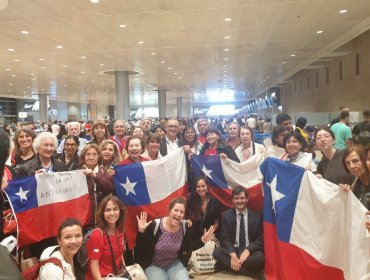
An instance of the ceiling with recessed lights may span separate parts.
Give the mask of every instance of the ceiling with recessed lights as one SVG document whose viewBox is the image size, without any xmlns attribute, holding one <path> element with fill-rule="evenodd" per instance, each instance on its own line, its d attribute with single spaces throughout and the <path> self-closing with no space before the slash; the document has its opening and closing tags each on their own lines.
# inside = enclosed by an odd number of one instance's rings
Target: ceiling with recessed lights
<svg viewBox="0 0 370 280">
<path fill-rule="evenodd" d="M 105 71 L 119 70 L 139 72 L 130 77 L 130 90 L 131 104 L 157 104 L 157 90 L 168 90 L 167 97 L 168 103 L 175 103 L 178 96 L 196 103 L 208 102 L 213 94 L 221 102 L 233 92 L 237 99 L 251 99 L 261 96 L 269 88 L 283 82 L 293 74 L 309 66 L 321 58 L 330 55 L 335 49 L 369 29 L 370 23 L 370 4 L 369 0 L 175 0 L 24 0 L 10 0 L 5 8 L 0 11 L 0 96 L 22 98 L 30 98 L 38 93 L 49 93 L 49 99 L 73 102 L 108 104 L 113 105 L 115 101 L 114 75 L 104 75 Z M 0 0 L 0 6 L 7 0 Z"/>
</svg>

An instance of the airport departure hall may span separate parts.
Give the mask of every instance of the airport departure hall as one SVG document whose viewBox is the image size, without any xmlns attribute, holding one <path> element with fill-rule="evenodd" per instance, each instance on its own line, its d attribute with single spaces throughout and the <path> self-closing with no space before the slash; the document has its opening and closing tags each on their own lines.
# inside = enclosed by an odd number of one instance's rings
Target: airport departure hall
<svg viewBox="0 0 370 280">
<path fill-rule="evenodd" d="M 339 114 L 339 106 L 347 106 L 351 112 L 351 122 L 361 121 L 361 113 L 370 103 L 370 30 L 370 4 L 368 0 L 345 1 L 341 0 L 160 0 L 32 0 L 0 0 L 1 35 L 0 40 L 0 123 L 31 121 L 125 119 L 179 116 L 183 117 L 229 115 L 255 113 L 273 119 L 279 111 L 287 112 L 295 119 L 304 115 L 312 125 L 326 123 Z"/>
<path fill-rule="evenodd" d="M 370 280 L 370 0 L 0 0 L 0 279 L 29 280 L 229 280 Z"/>
</svg>

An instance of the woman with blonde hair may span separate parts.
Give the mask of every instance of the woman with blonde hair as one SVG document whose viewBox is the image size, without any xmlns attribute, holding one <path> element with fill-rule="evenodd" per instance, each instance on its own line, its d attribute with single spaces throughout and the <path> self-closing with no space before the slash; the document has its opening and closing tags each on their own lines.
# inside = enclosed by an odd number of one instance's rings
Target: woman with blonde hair
<svg viewBox="0 0 370 280">
<path fill-rule="evenodd" d="M 113 167 L 118 164 L 122 161 L 122 157 L 119 151 L 119 149 L 117 145 L 114 141 L 110 140 L 104 140 L 100 146 L 100 150 L 102 154 L 103 164 L 103 165 L 111 176 L 114 176 L 115 173 Z"/>
</svg>

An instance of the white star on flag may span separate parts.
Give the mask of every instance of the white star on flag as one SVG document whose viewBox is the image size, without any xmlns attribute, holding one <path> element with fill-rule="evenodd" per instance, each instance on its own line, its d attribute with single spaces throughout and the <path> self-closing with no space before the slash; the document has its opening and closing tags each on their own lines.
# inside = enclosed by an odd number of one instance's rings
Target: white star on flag
<svg viewBox="0 0 370 280">
<path fill-rule="evenodd" d="M 209 174 L 214 171 L 210 170 L 209 170 L 205 167 L 204 163 L 202 168 L 203 169 L 201 169 L 204 174 L 208 177 L 212 179 L 213 179 L 211 175 Z"/>
<path fill-rule="evenodd" d="M 26 190 L 25 192 L 22 188 L 22 187 L 19 188 L 19 192 L 15 193 L 15 194 L 19 196 L 21 200 L 22 203 L 23 199 L 27 201 L 28 197 L 27 199 L 27 193 L 31 190 Z"/>
<path fill-rule="evenodd" d="M 277 175 L 275 175 L 275 176 L 271 183 L 267 183 L 271 190 L 272 201 L 274 212 L 275 210 L 275 203 L 279 200 L 285 197 L 285 195 L 276 190 L 277 186 Z"/>
<path fill-rule="evenodd" d="M 136 193 L 134 189 L 134 188 L 137 183 L 138 182 L 130 182 L 129 178 L 127 176 L 126 181 L 126 183 L 121 183 L 121 185 L 125 188 L 126 192 L 126 196 L 127 195 L 130 193 L 134 194 L 135 196 L 136 194 Z"/>
</svg>

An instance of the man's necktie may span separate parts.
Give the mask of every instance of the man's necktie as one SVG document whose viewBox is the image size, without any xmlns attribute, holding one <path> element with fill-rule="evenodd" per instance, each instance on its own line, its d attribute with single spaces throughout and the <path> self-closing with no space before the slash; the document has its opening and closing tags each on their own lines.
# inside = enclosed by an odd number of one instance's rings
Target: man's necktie
<svg viewBox="0 0 370 280">
<path fill-rule="evenodd" d="M 240 255 L 243 252 L 246 247 L 245 229 L 244 215 L 243 213 L 239 213 L 240 218 L 240 222 L 239 239 L 239 249 Z"/>
</svg>

